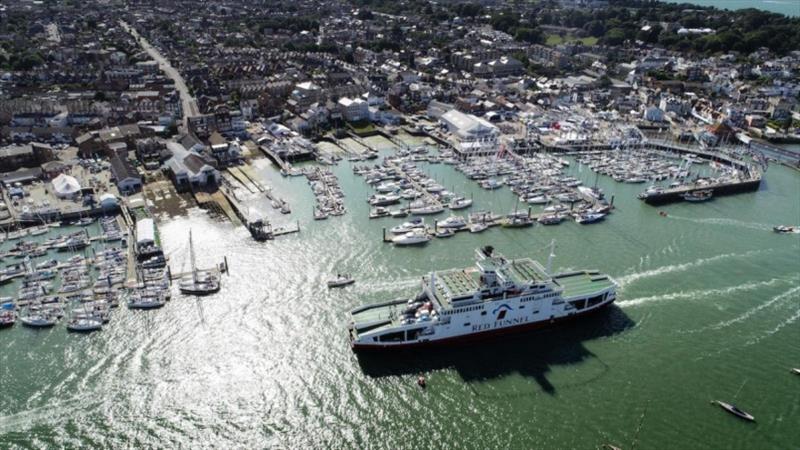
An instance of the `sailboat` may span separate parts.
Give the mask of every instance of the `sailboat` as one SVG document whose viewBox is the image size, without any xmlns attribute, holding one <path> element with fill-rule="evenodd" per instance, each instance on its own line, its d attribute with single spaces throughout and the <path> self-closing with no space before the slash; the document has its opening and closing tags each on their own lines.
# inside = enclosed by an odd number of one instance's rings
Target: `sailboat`
<svg viewBox="0 0 800 450">
<path fill-rule="evenodd" d="M 198 270 L 196 266 L 191 230 L 190 229 L 189 237 L 190 257 L 192 269 L 191 276 L 180 280 L 179 288 L 182 293 L 192 295 L 206 295 L 218 292 L 220 289 L 220 284 L 219 277 L 214 273 L 210 271 L 206 271 Z"/>
</svg>

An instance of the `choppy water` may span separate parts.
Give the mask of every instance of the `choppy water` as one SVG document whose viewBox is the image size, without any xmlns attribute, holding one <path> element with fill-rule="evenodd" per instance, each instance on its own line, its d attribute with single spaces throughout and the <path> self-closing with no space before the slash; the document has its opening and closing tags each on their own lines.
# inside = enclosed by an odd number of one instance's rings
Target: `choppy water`
<svg viewBox="0 0 800 450">
<path fill-rule="evenodd" d="M 394 248 L 380 242 L 381 228 L 396 223 L 390 219 L 367 220 L 367 187 L 351 174 L 349 162 L 336 168 L 347 196 L 348 215 L 317 223 L 311 219 L 311 192 L 304 178 L 283 179 L 262 159 L 255 166 L 294 207 L 291 219 L 272 214 L 266 200 L 252 195 L 247 205 L 272 215 L 277 223 L 299 220 L 302 232 L 262 244 L 252 242 L 245 230 L 209 218 L 202 210 L 161 224 L 162 239 L 174 270 L 186 267 L 188 229 L 194 230 L 199 266 L 209 266 L 227 255 L 231 268 L 220 294 L 200 299 L 177 296 L 161 311 L 135 312 L 120 308 L 104 331 L 88 336 L 68 335 L 62 326 L 44 332 L 20 328 L 0 331 L 0 447 L 383 448 L 594 448 L 608 441 L 627 449 L 638 439 L 637 448 L 782 449 L 800 447 L 800 378 L 788 371 L 800 364 L 800 235 L 774 235 L 772 224 L 800 224 L 800 176 L 783 167 L 771 167 L 760 192 L 718 199 L 703 205 L 677 204 L 664 207 L 667 219 L 634 198 L 641 186 L 621 185 L 601 176 L 600 183 L 619 208 L 604 223 L 582 227 L 573 223 L 519 230 L 493 229 L 479 235 L 462 234 L 418 249 Z M 415 293 L 420 276 L 429 270 L 471 265 L 473 248 L 490 243 L 509 256 L 547 257 L 540 249 L 555 237 L 557 244 L 556 268 L 600 268 L 620 281 L 619 302 L 607 313 L 564 328 L 465 348 L 431 353 L 356 359 L 347 344 L 346 312 L 356 305 Z M 506 212 L 515 205 L 507 189 L 487 193 L 445 165 L 428 168 L 446 187 L 475 195 L 476 207 Z M 745 424 L 709 405 L 711 398 L 733 401 L 756 416 L 758 424 Z M 354 273 L 358 282 L 347 289 L 328 291 L 324 280 L 338 271 Z M 422 392 L 415 383 L 419 371 L 428 374 L 428 389 Z M 574 166 L 572 170 L 590 184 L 595 176 Z"/>
</svg>

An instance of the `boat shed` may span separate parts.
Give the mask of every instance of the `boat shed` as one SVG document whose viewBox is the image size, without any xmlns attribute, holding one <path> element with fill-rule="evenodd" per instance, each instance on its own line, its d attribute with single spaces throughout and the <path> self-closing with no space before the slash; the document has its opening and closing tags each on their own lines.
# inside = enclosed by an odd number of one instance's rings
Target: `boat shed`
<svg viewBox="0 0 800 450">
<path fill-rule="evenodd" d="M 147 247 L 155 244 L 155 225 L 152 218 L 145 218 L 137 221 L 136 226 L 136 239 L 137 247 L 140 248 Z"/>
</svg>

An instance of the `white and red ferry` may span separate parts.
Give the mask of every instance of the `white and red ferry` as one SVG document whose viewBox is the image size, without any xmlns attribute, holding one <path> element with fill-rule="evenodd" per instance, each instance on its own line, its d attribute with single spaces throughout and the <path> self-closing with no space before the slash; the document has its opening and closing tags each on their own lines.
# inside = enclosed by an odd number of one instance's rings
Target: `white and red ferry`
<svg viewBox="0 0 800 450">
<path fill-rule="evenodd" d="M 612 303 L 616 297 L 616 283 L 608 276 L 592 270 L 576 271 L 551 275 L 541 264 L 529 258 L 511 260 L 495 252 L 491 246 L 476 250 L 477 259 L 476 268 L 449 270 L 434 272 L 422 278 L 422 292 L 413 299 L 402 299 L 359 307 L 351 311 L 350 338 L 353 350 L 401 348 L 455 343 L 546 326 L 587 314 Z"/>
</svg>

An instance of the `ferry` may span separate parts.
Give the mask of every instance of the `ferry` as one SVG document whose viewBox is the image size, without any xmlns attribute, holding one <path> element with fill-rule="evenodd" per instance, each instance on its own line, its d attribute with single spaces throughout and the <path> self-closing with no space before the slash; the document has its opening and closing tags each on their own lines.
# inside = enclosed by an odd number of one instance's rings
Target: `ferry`
<svg viewBox="0 0 800 450">
<path fill-rule="evenodd" d="M 503 334 L 540 328 L 588 314 L 611 304 L 616 298 L 616 283 L 607 275 L 591 270 L 576 271 L 551 275 L 552 247 L 547 269 L 531 258 L 509 259 L 495 252 L 491 245 L 476 250 L 477 263 L 475 268 L 438 271 L 422 277 L 422 291 L 413 299 L 401 299 L 360 307 L 351 311 L 349 329 L 351 345 L 354 351 L 432 346 L 475 340 Z"/>
</svg>

